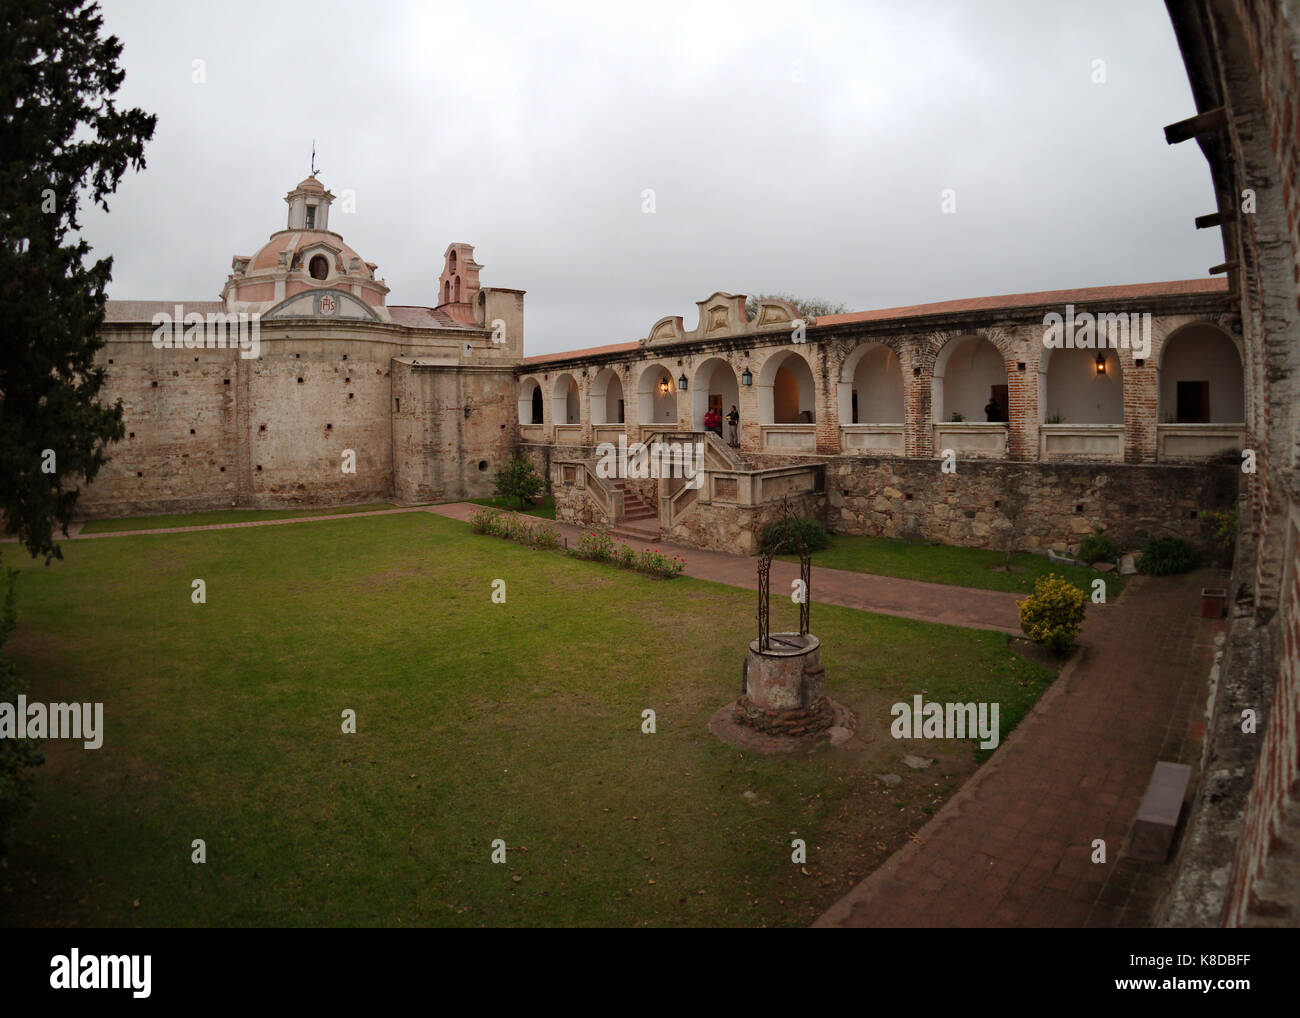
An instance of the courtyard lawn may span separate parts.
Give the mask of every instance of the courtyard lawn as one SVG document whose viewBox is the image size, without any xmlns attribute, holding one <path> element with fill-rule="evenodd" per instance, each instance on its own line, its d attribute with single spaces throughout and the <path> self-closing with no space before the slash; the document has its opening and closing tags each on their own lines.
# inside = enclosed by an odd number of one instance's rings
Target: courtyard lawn
<svg viewBox="0 0 1300 1018">
<path fill-rule="evenodd" d="M 19 926 L 460 925 L 806 925 L 914 834 L 976 766 L 975 742 L 894 741 L 889 706 L 919 693 L 929 700 L 999 701 L 1005 734 L 1047 686 L 1051 673 L 1011 652 L 1003 636 L 813 604 L 813 629 L 822 639 L 829 692 L 858 713 L 858 735 L 846 746 L 765 758 L 723 744 L 706 730 L 712 712 L 737 696 L 742 656 L 755 630 L 753 593 L 686 578 L 666 582 L 470 533 L 466 526 L 425 512 L 295 525 L 63 543 L 64 560 L 47 567 L 19 556 L 18 629 L 7 649 L 35 702 L 103 702 L 104 746 L 47 739 L 32 812 L 0 874 L 0 922 Z M 794 607 L 773 602 L 774 626 L 793 623 Z M 905 752 L 936 759 L 927 771 L 903 766 Z M 806 840 L 807 864 L 791 863 L 791 840 Z M 495 838 L 509 846 L 505 865 L 490 862 Z M 195 577 L 206 582 L 206 604 L 190 602 Z M 641 732 L 645 709 L 657 711 L 657 733 Z M 507 603 L 491 601 L 494 579 L 506 580 Z M 356 711 L 356 734 L 341 733 L 343 711 Z M 194 839 L 206 842 L 206 864 L 191 862 Z M 892 789 L 873 778 L 888 771 L 903 779 Z"/>
<path fill-rule="evenodd" d="M 960 586 L 1032 594 L 1036 579 L 1054 572 L 1090 594 L 1096 578 L 1106 579 L 1108 600 L 1117 597 L 1126 579 L 1115 573 L 1101 573 L 1090 568 L 1052 563 L 1046 556 L 1024 553 L 1012 554 L 1013 572 L 1000 571 L 1006 562 L 1005 552 L 930 544 L 926 542 L 866 536 L 832 535 L 830 547 L 812 554 L 813 564 L 831 568 Z M 792 562 L 795 556 L 779 556 Z"/>
<path fill-rule="evenodd" d="M 546 495 L 540 504 L 530 504 L 520 509 L 515 499 L 490 498 L 465 500 L 471 504 L 483 506 L 487 506 L 553 520 L 555 519 L 555 507 L 554 496 Z"/>
<path fill-rule="evenodd" d="M 393 504 L 382 502 L 362 505 L 276 510 L 246 510 L 236 509 L 211 511 L 188 514 L 174 514 L 94 520 L 86 523 L 81 533 L 88 534 L 209 525 L 348 514 L 400 508 Z"/>
</svg>

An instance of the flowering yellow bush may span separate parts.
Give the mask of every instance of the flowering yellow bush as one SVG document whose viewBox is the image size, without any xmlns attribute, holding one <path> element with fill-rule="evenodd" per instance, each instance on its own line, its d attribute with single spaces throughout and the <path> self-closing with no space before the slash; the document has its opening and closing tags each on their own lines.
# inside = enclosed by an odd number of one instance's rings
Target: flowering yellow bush
<svg viewBox="0 0 1300 1018">
<path fill-rule="evenodd" d="M 1080 631 L 1086 608 L 1086 597 L 1084 592 L 1056 574 L 1050 574 L 1037 580 L 1034 593 L 1024 600 L 1017 602 L 1022 630 L 1026 636 L 1058 654 L 1066 650 Z"/>
</svg>

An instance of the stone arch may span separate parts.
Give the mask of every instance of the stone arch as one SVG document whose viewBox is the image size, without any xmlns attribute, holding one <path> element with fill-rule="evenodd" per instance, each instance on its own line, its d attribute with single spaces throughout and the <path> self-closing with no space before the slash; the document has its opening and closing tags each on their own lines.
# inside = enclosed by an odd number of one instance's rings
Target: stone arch
<svg viewBox="0 0 1300 1018">
<path fill-rule="evenodd" d="M 691 429 L 704 430 L 704 415 L 708 409 L 711 396 L 720 398 L 722 420 L 733 406 L 740 407 L 739 384 L 734 367 L 724 358 L 714 357 L 705 360 L 695 370 L 691 385 Z"/>
<path fill-rule="evenodd" d="M 900 361 L 892 346 L 876 341 L 859 343 L 845 359 L 841 367 L 838 384 L 839 419 L 841 424 L 872 423 L 899 424 L 906 422 L 905 391 Z"/>
<path fill-rule="evenodd" d="M 451 283 L 448 279 L 444 284 L 443 303 L 446 304 L 451 303 Z"/>
<path fill-rule="evenodd" d="M 1245 420 L 1244 374 L 1240 347 L 1237 341 L 1217 325 L 1202 320 L 1185 324 L 1172 332 L 1161 345 L 1157 363 L 1159 423 L 1223 423 L 1242 424 Z"/>
<path fill-rule="evenodd" d="M 958 334 L 947 340 L 935 357 L 931 380 L 933 421 L 937 423 L 949 421 L 954 413 L 960 413 L 965 421 L 986 422 L 985 407 L 995 386 L 1009 387 L 1005 358 L 997 345 L 987 336 L 979 334 Z"/>
<path fill-rule="evenodd" d="M 638 377 L 637 391 L 638 405 L 638 420 L 641 425 L 668 425 L 675 428 L 677 421 L 677 384 L 670 369 L 661 363 L 655 362 L 645 366 Z M 667 384 L 665 389 L 660 383 L 665 380 Z"/>
<path fill-rule="evenodd" d="M 461 280 L 458 274 L 454 280 L 454 294 L 456 303 L 461 301 Z"/>
<path fill-rule="evenodd" d="M 607 367 L 600 370 L 594 378 L 589 395 L 590 419 L 593 425 L 621 424 L 625 422 L 624 392 L 621 380 L 612 368 Z"/>
<path fill-rule="evenodd" d="M 764 361 L 757 380 L 759 424 L 782 424 L 816 423 L 815 385 L 811 367 L 806 358 L 791 348 L 773 353 Z"/>
<path fill-rule="evenodd" d="M 552 422 L 557 425 L 574 424 L 580 423 L 580 401 L 578 384 L 572 375 L 566 372 L 556 378 L 552 391 Z"/>
<path fill-rule="evenodd" d="M 1059 423 L 1074 424 L 1124 424 L 1124 399 L 1121 349 L 1045 348 L 1041 355 L 1038 369 L 1039 423 L 1057 423 L 1048 419 L 1059 417 Z M 1097 369 L 1098 355 L 1103 358 L 1105 373 L 1099 373 Z"/>
<path fill-rule="evenodd" d="M 544 420 L 543 411 L 544 403 L 540 384 L 536 378 L 531 377 L 521 380 L 518 402 L 518 420 L 521 425 L 542 424 Z"/>
</svg>

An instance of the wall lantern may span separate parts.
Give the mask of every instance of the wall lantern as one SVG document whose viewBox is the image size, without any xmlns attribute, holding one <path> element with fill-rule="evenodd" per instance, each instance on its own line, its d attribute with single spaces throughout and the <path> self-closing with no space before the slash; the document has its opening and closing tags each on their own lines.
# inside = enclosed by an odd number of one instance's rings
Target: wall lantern
<svg viewBox="0 0 1300 1018">
<path fill-rule="evenodd" d="M 1099 375 L 1106 375 L 1106 359 L 1104 354 L 1098 353 L 1096 357 L 1096 373 Z"/>
<path fill-rule="evenodd" d="M 746 387 L 752 386 L 753 375 L 747 366 L 741 376 L 742 385 Z"/>
<path fill-rule="evenodd" d="M 666 394 L 669 392 L 670 384 L 667 377 L 661 377 L 659 384 L 659 389 L 662 394 Z"/>
<path fill-rule="evenodd" d="M 687 391 L 688 387 L 688 380 L 684 373 L 678 378 L 678 387 L 680 391 Z"/>
</svg>

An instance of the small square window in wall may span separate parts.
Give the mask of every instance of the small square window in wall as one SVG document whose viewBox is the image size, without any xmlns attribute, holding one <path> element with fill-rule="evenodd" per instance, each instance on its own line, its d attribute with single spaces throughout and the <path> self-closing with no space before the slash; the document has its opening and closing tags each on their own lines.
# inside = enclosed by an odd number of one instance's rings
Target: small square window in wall
<svg viewBox="0 0 1300 1018">
<path fill-rule="evenodd" d="M 348 396 L 349 400 L 353 399 L 354 397 L 354 393 L 349 393 Z"/>
<path fill-rule="evenodd" d="M 227 378 L 223 380 L 223 384 L 225 385 L 229 385 L 230 384 L 230 380 L 231 379 Z"/>
<path fill-rule="evenodd" d="M 157 388 L 159 383 L 155 380 L 151 382 L 151 387 L 153 388 Z"/>
<path fill-rule="evenodd" d="M 263 468 L 260 464 L 256 466 L 256 472 L 262 472 Z"/>
<path fill-rule="evenodd" d="M 1022 372 L 1026 371 L 1026 362 L 1018 362 L 1017 367 L 1018 371 Z"/>
<path fill-rule="evenodd" d="M 298 377 L 297 379 L 297 383 L 302 385 L 304 380 L 303 377 Z"/>
</svg>

